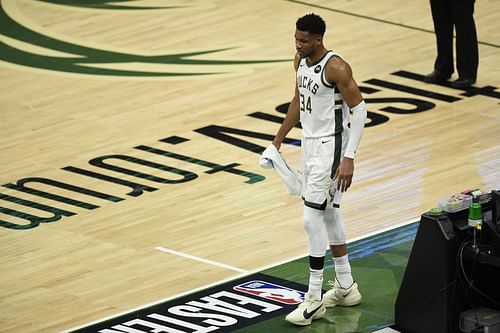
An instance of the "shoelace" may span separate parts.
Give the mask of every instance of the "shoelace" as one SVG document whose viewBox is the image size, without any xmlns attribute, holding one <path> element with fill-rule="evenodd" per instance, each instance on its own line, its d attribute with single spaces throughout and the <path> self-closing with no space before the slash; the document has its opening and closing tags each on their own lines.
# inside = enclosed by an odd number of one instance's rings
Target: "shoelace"
<svg viewBox="0 0 500 333">
<path fill-rule="evenodd" d="M 352 287 L 352 284 L 351 287 L 347 288 L 343 288 L 340 284 L 341 283 L 337 283 L 337 285 L 335 285 L 335 282 L 338 280 L 332 281 L 333 280 L 328 280 L 327 284 L 332 288 L 337 287 L 339 289 L 346 290 L 346 291 Z M 354 281 L 353 284 L 354 286 Z"/>
<path fill-rule="evenodd" d="M 332 288 L 335 286 L 335 281 L 332 280 L 328 280 L 327 284 Z"/>
<path fill-rule="evenodd" d="M 350 292 L 350 290 L 342 288 L 339 283 L 335 284 L 336 281 L 329 280 L 327 283 L 333 290 L 334 288 L 334 294 L 337 299 L 340 300 L 346 297 Z"/>
</svg>

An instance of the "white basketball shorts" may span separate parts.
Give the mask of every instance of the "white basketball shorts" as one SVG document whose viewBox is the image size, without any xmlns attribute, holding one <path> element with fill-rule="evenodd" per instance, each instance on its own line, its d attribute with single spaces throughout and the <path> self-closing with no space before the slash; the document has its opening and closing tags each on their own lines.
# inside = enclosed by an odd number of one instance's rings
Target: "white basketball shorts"
<svg viewBox="0 0 500 333">
<path fill-rule="evenodd" d="M 304 204 L 309 207 L 322 210 L 326 209 L 328 193 L 332 193 L 336 185 L 332 180 L 338 167 L 347 145 L 347 131 L 332 136 L 317 138 L 303 138 L 301 150 L 301 166 L 303 174 L 303 183 L 302 196 L 304 200 Z M 336 195 L 336 202 L 333 207 L 338 207 L 341 196 L 340 190 Z"/>
</svg>

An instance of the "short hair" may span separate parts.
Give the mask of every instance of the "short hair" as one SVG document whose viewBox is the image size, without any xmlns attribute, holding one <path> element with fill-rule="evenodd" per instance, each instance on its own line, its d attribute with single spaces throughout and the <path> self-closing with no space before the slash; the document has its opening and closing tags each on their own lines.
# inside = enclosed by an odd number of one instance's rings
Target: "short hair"
<svg viewBox="0 0 500 333">
<path fill-rule="evenodd" d="M 326 25 L 323 19 L 319 16 L 313 13 L 305 15 L 297 20 L 296 25 L 297 30 L 304 31 L 311 33 L 316 34 L 323 36 L 326 30 Z"/>
</svg>

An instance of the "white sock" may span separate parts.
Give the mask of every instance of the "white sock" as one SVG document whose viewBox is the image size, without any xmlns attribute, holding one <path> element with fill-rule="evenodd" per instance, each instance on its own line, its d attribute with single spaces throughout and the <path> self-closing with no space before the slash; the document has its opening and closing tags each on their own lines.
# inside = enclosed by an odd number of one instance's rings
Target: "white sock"
<svg viewBox="0 0 500 333">
<path fill-rule="evenodd" d="M 311 269 L 310 267 L 310 273 L 309 282 L 308 293 L 311 293 L 315 295 L 318 300 L 322 300 L 322 296 L 323 274 L 323 269 L 319 270 Z"/>
<path fill-rule="evenodd" d="M 334 265 L 335 266 L 336 278 L 342 288 L 349 288 L 354 282 L 351 272 L 351 268 L 350 264 L 348 260 L 348 255 L 346 254 L 345 256 L 339 257 L 333 257 Z"/>
</svg>

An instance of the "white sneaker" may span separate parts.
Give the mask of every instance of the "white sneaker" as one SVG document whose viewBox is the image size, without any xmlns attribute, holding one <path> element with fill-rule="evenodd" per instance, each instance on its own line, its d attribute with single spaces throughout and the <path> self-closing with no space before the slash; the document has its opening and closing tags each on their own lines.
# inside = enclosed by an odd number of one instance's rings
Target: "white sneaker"
<svg viewBox="0 0 500 333">
<path fill-rule="evenodd" d="M 323 301 L 317 299 L 315 295 L 311 293 L 307 293 L 305 296 L 305 300 L 293 311 L 287 315 L 285 319 L 291 323 L 296 325 L 303 326 L 311 324 L 312 320 L 318 319 L 324 317 L 326 313 L 326 309 L 324 305 Z"/>
<path fill-rule="evenodd" d="M 333 281 L 328 281 L 328 284 L 333 287 L 323 295 L 323 299 L 325 307 L 346 306 L 353 306 L 361 303 L 362 297 L 358 290 L 358 286 L 355 281 L 350 287 L 346 289 L 341 287 L 337 280 Z"/>
</svg>

